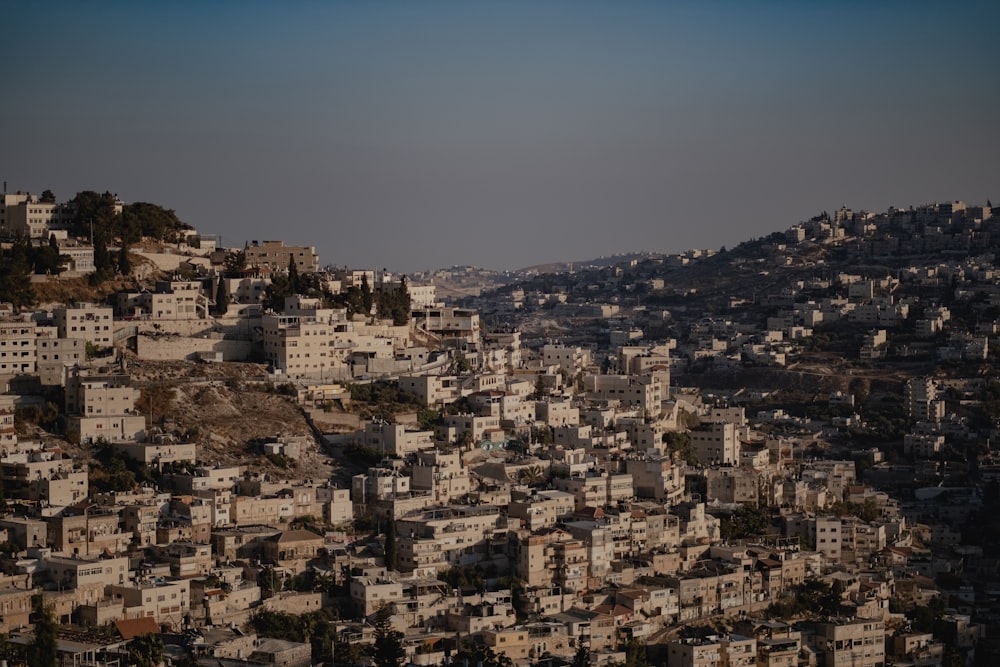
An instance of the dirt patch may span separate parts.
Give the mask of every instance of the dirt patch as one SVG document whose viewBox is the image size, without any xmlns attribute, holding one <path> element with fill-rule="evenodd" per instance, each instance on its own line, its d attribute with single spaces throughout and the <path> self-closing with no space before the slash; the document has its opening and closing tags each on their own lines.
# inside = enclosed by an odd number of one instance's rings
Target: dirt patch
<svg viewBox="0 0 1000 667">
<path fill-rule="evenodd" d="M 302 411 L 292 398 L 276 392 L 270 384 L 260 382 L 264 369 L 256 364 L 199 364 L 192 362 L 141 362 L 130 363 L 129 370 L 142 393 L 136 407 L 157 427 L 185 437 L 198 445 L 198 460 L 208 465 L 245 465 L 251 470 L 292 477 L 304 476 L 318 479 L 329 475 L 337 463 L 320 450 Z M 279 436 L 306 436 L 308 444 L 298 459 L 282 468 L 260 451 L 261 442 L 274 440 Z"/>
</svg>

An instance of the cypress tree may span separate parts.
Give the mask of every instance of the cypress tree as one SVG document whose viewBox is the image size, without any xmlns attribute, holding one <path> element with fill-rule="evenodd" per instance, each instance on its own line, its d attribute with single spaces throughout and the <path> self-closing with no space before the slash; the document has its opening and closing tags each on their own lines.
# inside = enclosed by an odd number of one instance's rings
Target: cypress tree
<svg viewBox="0 0 1000 667">
<path fill-rule="evenodd" d="M 301 292 L 301 283 L 298 272 L 297 266 L 295 262 L 294 256 L 290 254 L 289 258 L 288 275 L 288 285 L 289 293 L 294 295 Z"/>
<path fill-rule="evenodd" d="M 384 550 L 385 565 L 387 569 L 398 570 L 398 550 L 396 540 L 396 528 L 394 520 L 390 520 L 387 529 Z"/>
<path fill-rule="evenodd" d="M 374 303 L 372 291 L 367 278 L 367 274 L 364 274 L 362 278 L 361 289 L 361 302 L 362 312 L 367 316 L 371 314 L 372 305 Z"/>
<path fill-rule="evenodd" d="M 123 276 L 128 276 L 131 272 L 131 261 L 129 255 L 128 243 L 123 239 L 119 253 L 117 267 L 118 272 Z"/>
<path fill-rule="evenodd" d="M 215 296 L 215 312 L 217 316 L 224 316 L 228 311 L 228 303 L 229 299 L 228 292 L 224 278 L 220 276 Z"/>
<path fill-rule="evenodd" d="M 45 605 L 43 596 L 39 594 L 34 596 L 33 603 L 35 619 L 34 626 L 34 637 L 27 648 L 27 663 L 33 667 L 56 667 L 58 663 L 57 640 L 57 624 L 51 606 Z"/>
</svg>

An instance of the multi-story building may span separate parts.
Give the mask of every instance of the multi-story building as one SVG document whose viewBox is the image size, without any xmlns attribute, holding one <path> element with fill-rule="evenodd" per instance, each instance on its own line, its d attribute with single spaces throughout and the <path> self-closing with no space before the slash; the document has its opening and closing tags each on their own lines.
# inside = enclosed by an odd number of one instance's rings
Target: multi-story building
<svg viewBox="0 0 1000 667">
<path fill-rule="evenodd" d="M 702 464 L 734 465 L 739 463 L 742 430 L 738 424 L 730 422 L 716 422 L 694 430 L 690 432 L 691 442 L 697 457 Z"/>
<path fill-rule="evenodd" d="M 58 307 L 53 310 L 53 316 L 60 338 L 82 338 L 92 345 L 104 348 L 111 347 L 113 343 L 114 326 L 113 325 L 113 308 L 78 302 L 74 305 L 69 307 Z"/>
<path fill-rule="evenodd" d="M 0 322 L 0 376 L 8 375 L 31 374 L 36 372 L 37 355 L 36 350 L 36 323 L 30 320 L 12 317 L 1 317 Z"/>
<path fill-rule="evenodd" d="M 479 315 L 477 311 L 452 308 L 433 308 L 435 309 L 414 310 L 412 314 L 416 327 L 443 339 L 460 339 L 469 342 L 478 342 L 481 328 Z"/>
<path fill-rule="evenodd" d="M 12 449 L 17 443 L 17 435 L 15 423 L 15 396 L 0 396 L 0 450 Z"/>
<path fill-rule="evenodd" d="M 64 386 L 68 376 L 69 369 L 82 363 L 86 358 L 86 340 L 82 338 L 58 338 L 54 327 L 38 327 L 36 331 L 38 335 L 36 339 L 36 360 L 37 372 L 43 385 L 56 386 Z"/>
<path fill-rule="evenodd" d="M 395 469 L 384 467 L 370 467 L 366 474 L 360 474 L 352 476 L 352 485 L 351 494 L 354 501 L 360 505 L 392 499 L 407 495 L 410 491 L 411 478 Z"/>
<path fill-rule="evenodd" d="M 430 406 L 443 405 L 453 403 L 461 397 L 461 382 L 456 376 L 436 375 L 400 375 L 399 380 L 399 386 L 400 390 L 416 395 L 424 405 Z"/>
<path fill-rule="evenodd" d="M 353 573 L 349 585 L 349 593 L 357 612 L 369 616 L 384 605 L 391 604 L 403 598 L 403 585 L 392 572 L 383 567 L 368 567 Z"/>
<path fill-rule="evenodd" d="M 68 258 L 68 263 L 65 270 L 69 273 L 80 274 L 86 274 L 94 271 L 94 249 L 92 245 L 85 244 L 70 240 L 62 240 L 58 242 L 59 254 Z"/>
<path fill-rule="evenodd" d="M 512 493 L 512 499 L 508 509 L 508 514 L 511 518 L 520 519 L 524 527 L 532 531 L 555 526 L 560 519 L 566 519 L 572 515 L 576 508 L 574 495 L 564 491 L 531 489 L 528 493 L 518 492 Z"/>
<path fill-rule="evenodd" d="M 60 204 L 53 202 L 44 202 L 34 195 L 19 192 L 10 194 L 4 193 L 0 202 L 0 237 L 20 236 L 33 239 L 47 239 L 51 228 L 64 228 L 72 222 L 76 209 L 70 204 Z"/>
<path fill-rule="evenodd" d="M 667 649 L 667 667 L 753 667 L 756 663 L 757 639 L 736 635 L 727 635 L 721 636 L 711 635 L 704 638 L 690 638 L 669 642 Z"/>
<path fill-rule="evenodd" d="M 319 271 L 319 259 L 314 246 L 286 246 L 283 241 L 264 241 L 260 243 L 253 241 L 245 250 L 247 266 L 265 266 L 275 269 L 287 269 L 293 260 L 299 273 L 313 273 Z"/>
<path fill-rule="evenodd" d="M 476 506 L 453 506 L 430 509 L 420 513 L 397 519 L 396 524 L 397 533 L 402 536 L 433 539 L 440 545 L 446 559 L 452 565 L 465 565 L 487 560 L 496 555 L 506 553 L 507 527 L 506 519 L 495 506 L 480 505 Z"/>
<path fill-rule="evenodd" d="M 112 554 L 125 553 L 131 542 L 132 534 L 120 531 L 120 508 L 89 506 L 83 507 L 75 506 L 64 510 L 62 514 L 46 518 L 48 525 L 48 542 L 53 549 L 66 555 L 95 556 L 106 551 Z"/>
<path fill-rule="evenodd" d="M 190 609 L 190 579 L 168 579 L 164 578 L 153 581 L 148 581 L 135 583 L 115 584 L 108 587 L 108 593 L 122 601 L 126 618 L 136 618 L 151 617 L 158 624 L 166 624 L 181 628 Z"/>
<path fill-rule="evenodd" d="M 583 379 L 584 389 L 591 400 L 602 401 L 640 410 L 645 414 L 658 417 L 662 410 L 662 402 L 665 397 L 664 386 L 659 376 L 653 375 L 632 376 L 628 375 L 586 375 Z"/>
<path fill-rule="evenodd" d="M 418 451 L 434 448 L 434 432 L 408 428 L 402 424 L 379 421 L 372 421 L 365 425 L 364 444 L 368 447 L 389 456 L 403 457 Z"/>
<path fill-rule="evenodd" d="M 69 415 L 67 428 L 78 433 L 81 442 L 87 442 L 102 438 L 114 442 L 143 439 L 145 432 L 145 416 L 136 413 L 136 403 L 139 398 L 139 391 L 131 386 L 129 376 L 125 374 L 88 375 L 81 372 L 73 372 L 66 382 L 65 401 L 66 410 Z"/>
<path fill-rule="evenodd" d="M 759 500 L 761 488 L 761 476 L 752 469 L 729 467 L 714 467 L 705 470 L 707 500 L 725 503 L 734 503 L 747 504 L 756 506 Z"/>
<path fill-rule="evenodd" d="M 558 366 L 560 370 L 574 376 L 591 364 L 591 357 L 590 350 L 558 344 L 546 344 L 542 349 L 542 362 L 547 366 Z"/>
<path fill-rule="evenodd" d="M 117 309 L 120 314 L 130 316 L 146 316 L 153 320 L 183 320 L 205 318 L 208 314 L 209 300 L 203 290 L 202 281 L 158 281 L 153 292 L 122 292 L 117 295 Z"/>
<path fill-rule="evenodd" d="M 904 386 L 904 406 L 910 419 L 916 421 L 940 421 L 944 415 L 945 406 L 944 401 L 938 398 L 937 384 L 933 378 L 925 378 L 919 379 L 915 378 L 907 381 Z"/>
<path fill-rule="evenodd" d="M 825 665 L 850 665 L 854 667 L 882 667 L 885 663 L 885 626 L 883 621 L 870 619 L 818 622 L 815 627 L 814 645 Z"/>
<path fill-rule="evenodd" d="M 436 503 L 447 503 L 454 499 L 468 494 L 471 489 L 471 480 L 467 469 L 461 462 L 460 454 L 456 452 L 449 454 L 435 450 L 430 451 L 417 451 L 415 462 L 411 469 L 411 488 L 418 492 L 429 492 Z"/>
</svg>

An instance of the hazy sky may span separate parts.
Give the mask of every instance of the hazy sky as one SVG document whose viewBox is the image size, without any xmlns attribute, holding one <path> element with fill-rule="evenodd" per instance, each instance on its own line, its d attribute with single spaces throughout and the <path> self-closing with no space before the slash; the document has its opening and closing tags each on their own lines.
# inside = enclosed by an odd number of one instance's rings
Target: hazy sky
<svg viewBox="0 0 1000 667">
<path fill-rule="evenodd" d="M 263 238 L 316 246 L 324 263 L 407 271 L 464 264 L 503 269 L 636 250 L 664 251 L 735 244 L 843 205 L 874 210 L 953 199 L 982 203 L 1000 199 L 1000 3 L 894 1 L 669 2 L 575 1 L 335 2 L 46 2 L 7 2 L 0 51 L 5 81 L 0 113 L 0 175 L 11 191 L 52 189 L 61 201 L 84 189 L 115 192 L 124 200 L 163 204 L 204 233 L 220 233 L 226 246 Z"/>
</svg>

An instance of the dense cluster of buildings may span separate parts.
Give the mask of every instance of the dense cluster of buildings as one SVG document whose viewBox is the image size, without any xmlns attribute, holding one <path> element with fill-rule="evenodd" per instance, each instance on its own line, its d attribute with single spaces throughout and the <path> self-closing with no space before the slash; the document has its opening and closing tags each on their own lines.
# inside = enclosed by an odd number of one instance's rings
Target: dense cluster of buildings
<svg viewBox="0 0 1000 667">
<path fill-rule="evenodd" d="M 876 216 L 842 211 L 793 227 L 778 244 L 791 262 L 804 261 L 809 245 L 840 244 L 867 255 L 963 251 L 950 260 L 884 275 L 841 273 L 760 296 L 757 304 L 732 302 L 732 316 L 691 320 L 682 336 L 648 337 L 641 328 L 671 315 L 609 299 L 575 302 L 564 293 L 530 296 L 517 289 L 487 304 L 448 305 L 437 302 L 433 285 L 408 285 L 413 310 L 407 325 L 333 307 L 322 298 L 293 294 L 275 311 L 261 305 L 273 276 L 294 267 L 336 294 L 352 288 L 401 289 L 405 283 L 385 273 L 321 267 L 315 249 L 269 242 L 248 244 L 238 277 L 224 269 L 229 252 L 212 247 L 143 255 L 174 277 L 116 295 L 106 304 L 80 303 L 18 314 L 0 305 L 0 480 L 6 505 L 0 535 L 16 558 L 0 560 L 0 631 L 11 633 L 30 625 L 31 597 L 41 590 L 61 622 L 85 627 L 147 623 L 164 632 L 195 632 L 197 659 L 292 667 L 311 664 L 310 646 L 241 632 L 257 609 L 304 613 L 340 604 L 342 635 L 362 644 L 373 639 L 365 618 L 388 608 L 413 664 L 441 664 L 464 637 L 526 665 L 570 659 L 584 646 L 595 664 L 622 660 L 631 641 L 659 648 L 669 667 L 942 665 L 949 650 L 970 660 L 995 613 L 996 591 L 983 585 L 999 562 L 963 540 L 956 527 L 983 503 L 982 486 L 999 478 L 986 459 L 972 482 L 945 489 L 947 450 L 969 450 L 995 436 L 995 424 L 974 427 L 944 397 L 971 397 L 983 378 L 911 376 L 901 383 L 903 459 L 887 460 L 884 450 L 843 447 L 848 435 L 869 429 L 853 391 L 815 393 L 826 416 L 792 416 L 779 407 L 759 408 L 760 391 L 702 391 L 677 386 L 671 376 L 711 360 L 714 368 L 785 365 L 799 358 L 819 327 L 844 321 L 864 327 L 856 363 L 876 364 L 890 356 L 985 362 L 1000 323 L 953 318 L 949 307 L 912 294 L 907 286 L 947 283 L 957 298 L 1000 305 L 988 240 L 993 232 L 990 208 L 952 204 Z M 349 482 L 259 474 L 251 465 L 217 467 L 201 461 L 199 442 L 151 428 L 126 359 L 264 362 L 269 384 L 288 384 L 299 403 L 312 409 L 350 398 L 348 383 L 390 382 L 423 408 L 409 417 L 388 415 L 317 441 L 277 435 L 263 450 L 293 460 L 320 447 L 348 453 Z M 52 395 L 60 395 L 65 439 L 113 448 L 116 455 L 157 470 L 162 481 L 113 494 L 90 489 L 94 471 L 68 454 L 64 439 L 21 439 L 15 426 L 17 410 L 43 410 Z M 534 307 L 603 324 L 602 343 L 525 341 L 517 330 L 486 331 L 482 310 L 525 311 Z M 6 195 L 1 230 L 46 239 L 67 211 L 27 195 Z M 798 609 L 796 619 L 769 617 L 817 580 L 835 597 L 823 610 Z M 340 587 L 305 592 L 282 590 L 282 582 L 308 571 L 319 572 Z M 913 627 L 905 612 L 941 600 L 936 633 Z M 684 254 L 664 262 L 680 267 L 712 255 Z M 764 519 L 753 531 L 741 528 L 746 517 Z M 678 627 L 716 628 L 699 634 L 678 633 Z M 220 292 L 231 300 L 223 310 L 214 302 Z"/>
</svg>

